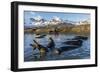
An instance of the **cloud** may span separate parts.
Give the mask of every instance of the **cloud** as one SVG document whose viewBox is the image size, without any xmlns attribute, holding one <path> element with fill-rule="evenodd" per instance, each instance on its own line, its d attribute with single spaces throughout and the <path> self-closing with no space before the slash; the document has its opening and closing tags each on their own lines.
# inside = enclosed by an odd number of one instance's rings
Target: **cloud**
<svg viewBox="0 0 100 73">
<path fill-rule="evenodd" d="M 36 13 L 31 11 L 24 11 L 24 15 L 26 19 L 29 18 L 33 17 Z"/>
<path fill-rule="evenodd" d="M 36 12 L 30 11 L 24 11 L 24 21 L 25 19 L 24 23 L 27 25 L 29 25 L 31 23 L 30 18 L 34 17 L 35 14 L 36 16 Z"/>
<path fill-rule="evenodd" d="M 36 13 L 31 11 L 30 14 L 32 16 L 36 15 Z"/>
</svg>

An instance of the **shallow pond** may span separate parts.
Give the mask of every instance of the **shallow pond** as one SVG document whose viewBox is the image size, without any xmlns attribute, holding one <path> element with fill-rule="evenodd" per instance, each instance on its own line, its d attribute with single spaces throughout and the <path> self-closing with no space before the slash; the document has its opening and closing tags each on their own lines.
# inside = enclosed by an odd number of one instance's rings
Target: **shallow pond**
<svg viewBox="0 0 100 73">
<path fill-rule="evenodd" d="M 53 35 L 46 35 L 45 37 L 41 38 L 35 38 L 35 34 L 25 34 L 24 37 L 24 60 L 25 62 L 32 61 L 39 61 L 40 60 L 39 57 L 40 57 L 39 50 L 37 49 L 33 51 L 33 48 L 29 45 L 35 43 L 33 41 L 34 39 L 38 42 L 44 46 L 46 46 L 48 43 L 48 38 L 51 37 L 52 37 L 56 45 L 55 47 L 57 48 L 65 46 L 67 44 L 62 44 L 62 42 L 67 41 L 69 39 L 71 39 L 75 37 L 76 36 L 78 35 L 67 34 Z M 50 51 L 43 60 L 45 61 L 52 60 L 66 60 L 81 59 L 89 59 L 90 57 L 90 39 L 88 35 L 87 37 L 89 38 L 86 40 L 84 40 L 82 46 L 73 50 L 68 51 L 64 51 L 61 55 L 52 55 Z"/>
</svg>

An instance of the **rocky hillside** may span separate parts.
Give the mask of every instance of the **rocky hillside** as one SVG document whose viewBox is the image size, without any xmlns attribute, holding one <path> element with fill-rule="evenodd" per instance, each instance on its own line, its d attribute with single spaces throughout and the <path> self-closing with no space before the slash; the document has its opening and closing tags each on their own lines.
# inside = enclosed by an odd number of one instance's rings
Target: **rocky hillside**
<svg viewBox="0 0 100 73">
<path fill-rule="evenodd" d="M 90 32 L 90 24 L 78 25 L 66 24 L 68 25 L 64 24 L 60 24 L 58 25 L 49 25 L 42 27 L 44 26 L 40 27 L 35 27 L 29 28 L 25 28 L 24 32 L 27 33 L 47 33 L 52 32 L 52 33 L 56 31 L 56 32 L 63 33 L 69 33 L 82 34 L 82 33 L 85 34 L 89 34 Z"/>
</svg>

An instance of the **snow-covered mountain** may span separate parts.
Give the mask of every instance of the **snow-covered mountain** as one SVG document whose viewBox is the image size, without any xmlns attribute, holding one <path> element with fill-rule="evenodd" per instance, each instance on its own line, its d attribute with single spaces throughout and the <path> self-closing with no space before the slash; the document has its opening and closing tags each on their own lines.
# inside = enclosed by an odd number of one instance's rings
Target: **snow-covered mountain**
<svg viewBox="0 0 100 73">
<path fill-rule="evenodd" d="M 91 23 L 90 19 L 86 19 L 88 20 L 84 20 L 76 23 L 76 25 L 81 25 L 90 24 Z"/>
<path fill-rule="evenodd" d="M 64 20 L 56 16 L 55 16 L 50 20 L 46 20 L 39 16 L 32 18 L 29 19 L 32 21 L 32 25 L 35 26 L 40 26 L 53 25 L 71 25 L 69 26 L 74 25 L 79 25 L 81 23 L 90 23 L 88 20 L 77 22 L 66 20 Z"/>
</svg>

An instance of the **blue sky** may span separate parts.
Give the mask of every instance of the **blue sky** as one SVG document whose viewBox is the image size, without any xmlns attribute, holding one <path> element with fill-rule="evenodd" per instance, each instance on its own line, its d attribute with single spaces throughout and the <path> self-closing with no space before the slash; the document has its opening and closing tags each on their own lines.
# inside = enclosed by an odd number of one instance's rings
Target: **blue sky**
<svg viewBox="0 0 100 73">
<path fill-rule="evenodd" d="M 54 17 L 58 17 L 64 20 L 68 20 L 77 22 L 85 20 L 90 19 L 90 14 L 84 13 L 68 13 L 54 12 L 43 12 L 29 11 L 24 11 L 24 21 L 25 25 L 29 26 L 33 24 L 30 24 L 33 22 L 29 19 L 32 18 L 42 18 L 48 20 L 50 20 Z"/>
</svg>

